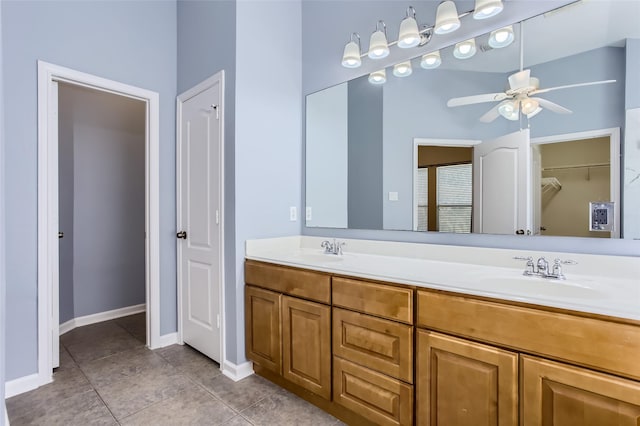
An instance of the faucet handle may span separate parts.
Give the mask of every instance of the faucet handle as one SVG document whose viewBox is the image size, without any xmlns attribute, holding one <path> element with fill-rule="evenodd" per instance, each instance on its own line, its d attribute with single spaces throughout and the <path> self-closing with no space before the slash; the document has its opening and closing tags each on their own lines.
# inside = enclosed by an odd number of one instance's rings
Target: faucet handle
<svg viewBox="0 0 640 426">
<path fill-rule="evenodd" d="M 513 259 L 516 260 L 533 261 L 533 257 L 529 256 L 526 257 L 522 256 L 514 256 Z"/>
<path fill-rule="evenodd" d="M 325 249 L 325 253 L 329 253 L 332 251 L 333 247 L 332 243 L 330 241 L 326 240 L 325 240 L 321 242 L 321 248 L 323 248 Z"/>
<path fill-rule="evenodd" d="M 558 258 L 557 257 L 554 261 L 554 265 L 556 263 L 560 264 L 569 265 L 577 265 L 578 263 L 577 261 L 569 259 L 567 260 L 562 260 Z"/>
<path fill-rule="evenodd" d="M 524 270 L 523 275 L 528 275 L 526 276 L 533 275 L 535 272 L 535 267 L 533 259 L 533 257 L 529 256 L 525 257 L 521 256 L 514 256 L 513 259 L 518 260 L 523 260 L 527 262 L 526 265 L 525 272 Z"/>
<path fill-rule="evenodd" d="M 343 250 L 342 247 L 346 245 L 346 242 L 336 242 L 335 245 L 335 250 L 336 254 L 341 255 L 343 254 Z"/>
</svg>

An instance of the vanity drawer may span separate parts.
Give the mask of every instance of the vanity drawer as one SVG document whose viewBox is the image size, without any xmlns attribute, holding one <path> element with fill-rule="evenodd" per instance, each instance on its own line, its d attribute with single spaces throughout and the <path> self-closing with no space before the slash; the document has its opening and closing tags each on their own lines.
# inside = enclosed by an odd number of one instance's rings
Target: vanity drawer
<svg viewBox="0 0 640 426">
<path fill-rule="evenodd" d="M 245 263 L 245 282 L 256 286 L 291 295 L 324 303 L 329 304 L 331 300 L 331 285 L 330 276 L 325 274 L 285 267 L 259 262 L 248 260 Z"/>
<path fill-rule="evenodd" d="M 333 305 L 343 307 L 357 311 L 410 324 L 413 324 L 413 290 L 409 288 L 398 287 L 390 285 L 345 278 L 334 277 L 332 281 L 332 289 Z"/>
<path fill-rule="evenodd" d="M 338 308 L 333 308 L 333 353 L 343 358 L 402 380 L 409 383 L 413 383 L 413 327 L 408 325 Z"/>
<path fill-rule="evenodd" d="M 423 327 L 547 357 L 578 364 L 595 369 L 631 378 L 636 380 L 640 379 L 640 325 L 612 321 L 602 318 L 587 317 L 561 312 L 551 311 L 448 294 L 419 290 L 417 294 L 417 326 Z"/>
<path fill-rule="evenodd" d="M 401 381 L 363 367 L 335 356 L 333 372 L 334 401 L 378 425 L 413 425 L 413 386 L 405 384 Z"/>
</svg>

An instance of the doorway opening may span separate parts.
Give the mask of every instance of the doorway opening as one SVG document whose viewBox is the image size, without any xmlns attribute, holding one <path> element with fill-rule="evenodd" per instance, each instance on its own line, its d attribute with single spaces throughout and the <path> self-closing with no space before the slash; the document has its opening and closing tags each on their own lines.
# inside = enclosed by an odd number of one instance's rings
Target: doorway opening
<svg viewBox="0 0 640 426">
<path fill-rule="evenodd" d="M 144 289 L 135 290 L 144 294 L 144 303 L 133 308 L 146 311 L 146 345 L 153 349 L 160 345 L 159 311 L 159 95 L 154 92 L 40 61 L 38 68 L 38 370 L 36 387 L 51 381 L 53 368 L 59 364 L 60 324 L 60 265 L 61 255 L 60 240 L 61 225 L 68 222 L 68 218 L 61 218 L 60 211 L 69 208 L 69 194 L 67 190 L 60 191 L 62 180 L 76 182 L 81 190 L 76 196 L 89 201 L 94 211 L 82 211 L 83 220 L 73 226 L 70 236 L 83 237 L 75 249 L 94 250 L 94 258 L 109 258 L 116 250 L 108 243 L 123 236 L 104 226 L 108 222 L 117 219 L 125 220 L 125 227 L 144 227 L 135 231 L 140 234 L 132 238 L 145 254 L 138 254 L 138 262 L 144 257 L 142 269 L 136 272 L 144 281 Z M 60 175 L 59 152 L 69 149 L 68 142 L 71 131 L 74 139 L 95 141 L 109 138 L 95 126 L 76 126 L 72 128 L 60 121 L 60 90 L 65 91 L 62 98 L 66 99 L 67 95 L 110 97 L 138 110 L 143 121 L 133 133 L 138 133 L 142 140 L 137 153 L 119 157 L 122 165 L 135 157 L 142 160 L 142 165 L 125 172 L 118 166 L 106 166 L 104 159 L 114 156 L 114 145 L 100 144 L 103 150 L 88 167 L 86 163 L 80 170 L 73 166 L 74 177 Z M 109 177 L 111 186 L 130 187 L 132 193 L 143 194 L 143 201 L 135 208 L 142 206 L 143 214 L 128 219 L 121 208 L 118 213 L 105 213 L 110 204 L 126 204 L 130 194 L 116 200 L 104 181 L 100 186 L 92 185 L 90 181 L 101 174 Z M 113 312 L 101 312 L 94 306 L 81 308 L 78 313 L 87 323 L 108 319 Z M 112 119 L 101 101 L 92 119 L 107 121 Z M 75 142 L 71 147 L 78 156 L 92 144 Z M 81 108 L 69 113 L 77 116 L 88 113 Z M 142 182 L 130 182 L 134 175 L 142 178 Z M 93 315 L 83 315 L 87 309 L 97 312 Z M 127 133 L 127 125 L 118 132 Z M 126 143 L 123 149 L 133 148 Z M 125 315 L 130 312 L 121 312 L 115 315 Z M 90 133 L 90 138 L 80 137 Z"/>
</svg>

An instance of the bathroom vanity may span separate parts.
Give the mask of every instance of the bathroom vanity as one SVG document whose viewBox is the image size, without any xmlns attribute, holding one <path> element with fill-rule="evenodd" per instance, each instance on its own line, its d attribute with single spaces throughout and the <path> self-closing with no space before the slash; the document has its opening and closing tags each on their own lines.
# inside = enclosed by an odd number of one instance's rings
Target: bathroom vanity
<svg viewBox="0 0 640 426">
<path fill-rule="evenodd" d="M 566 281 L 523 276 L 524 264 L 512 258 L 527 254 L 518 251 L 401 243 L 347 240 L 343 255 L 324 254 L 319 248 L 322 239 L 311 236 L 247 241 L 245 272 L 246 355 L 257 373 L 290 390 L 350 424 L 411 425 L 533 425 L 570 424 L 574 425 L 639 424 L 640 410 L 640 263 L 637 258 L 584 255 L 570 255 L 578 264 L 565 268 Z M 560 253 L 535 253 L 552 259 Z M 601 270 L 603 265 L 612 271 L 605 276 Z"/>
</svg>

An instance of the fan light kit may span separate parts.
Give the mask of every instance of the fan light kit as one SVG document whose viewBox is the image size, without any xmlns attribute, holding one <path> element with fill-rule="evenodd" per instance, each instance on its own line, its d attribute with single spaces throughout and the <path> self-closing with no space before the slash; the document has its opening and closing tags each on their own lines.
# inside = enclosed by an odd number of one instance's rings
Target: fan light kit
<svg viewBox="0 0 640 426">
<path fill-rule="evenodd" d="M 449 99 L 446 105 L 450 107 L 454 107 L 491 102 L 500 102 L 480 118 L 481 122 L 489 123 L 501 116 L 509 120 L 515 121 L 520 119 L 521 115 L 531 119 L 544 109 L 560 114 L 572 114 L 571 110 L 545 99 L 532 96 L 562 89 L 605 84 L 617 82 L 614 80 L 605 80 L 572 84 L 540 89 L 539 79 L 531 76 L 531 69 L 523 69 L 524 61 L 524 47 L 523 28 L 521 23 L 520 50 L 520 71 L 508 76 L 509 88 L 503 92 L 482 94 Z M 513 38 L 513 28 L 509 26 L 491 33 L 490 42 L 495 33 L 504 30 L 508 31 L 506 35 L 495 39 L 505 41 L 509 39 L 509 32 Z"/>
<path fill-rule="evenodd" d="M 386 24 L 380 19 L 376 24 L 375 29 L 370 38 L 368 51 L 363 54 L 359 34 L 355 32 L 351 34 L 349 42 L 345 46 L 341 64 L 347 68 L 356 68 L 362 65 L 362 59 L 366 56 L 373 60 L 381 59 L 387 57 L 390 52 L 390 47 L 395 45 L 399 48 L 404 49 L 426 45 L 434 34 L 441 35 L 453 32 L 461 27 L 460 18 L 471 14 L 477 20 L 493 17 L 503 10 L 503 2 L 499 0 L 476 0 L 474 10 L 459 14 L 456 5 L 453 0 L 444 0 L 437 7 L 435 24 L 431 26 L 418 24 L 415 10 L 411 5 L 407 8 L 405 18 L 401 21 L 397 41 L 388 42 Z M 461 59 L 468 58 L 474 55 L 476 51 L 475 40 L 471 39 L 462 43 L 459 51 L 455 56 Z M 423 56 L 420 65 L 426 69 L 435 68 L 441 64 L 440 53 L 437 51 Z M 411 66 L 410 61 L 408 67 L 398 65 L 394 66 L 394 76 L 406 76 L 411 74 Z M 508 34 L 504 34 L 497 37 L 504 40 L 491 47 L 501 47 L 500 43 L 509 38 Z M 379 78 L 372 78 L 373 72 L 368 81 L 376 80 L 376 84 L 380 84 Z M 511 40 L 505 46 L 513 40 L 513 30 L 511 30 Z M 386 81 L 386 77 L 382 80 Z"/>
</svg>

